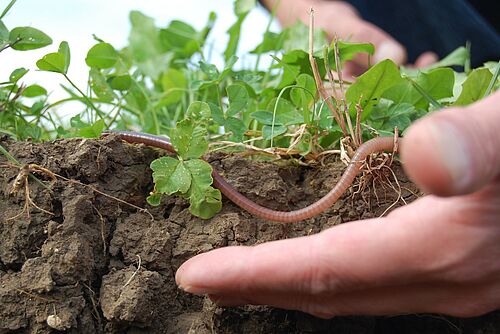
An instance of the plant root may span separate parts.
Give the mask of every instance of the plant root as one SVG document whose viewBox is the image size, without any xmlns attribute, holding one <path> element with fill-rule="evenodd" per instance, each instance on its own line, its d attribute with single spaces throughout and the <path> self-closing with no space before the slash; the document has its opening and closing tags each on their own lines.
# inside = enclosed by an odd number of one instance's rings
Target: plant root
<svg viewBox="0 0 500 334">
<path fill-rule="evenodd" d="M 34 173 L 44 175 L 50 178 L 52 184 L 59 179 L 69 183 L 87 188 L 94 192 L 128 206 L 134 208 L 140 212 L 148 214 L 153 222 L 154 218 L 153 216 L 146 208 L 142 208 L 133 204 L 101 191 L 94 187 L 83 183 L 79 181 L 67 178 L 61 175 L 55 173 L 46 168 L 43 167 L 36 164 L 29 164 L 21 167 L 14 165 L 6 165 L 11 168 L 16 168 L 20 170 L 14 181 L 12 188 L 10 192 L 12 194 L 20 191 L 24 186 L 25 200 L 24 207 L 20 213 L 12 217 L 6 219 L 6 221 L 14 220 L 26 213 L 29 221 L 30 217 L 30 205 L 42 212 L 53 216 L 53 213 L 40 207 L 34 203 L 30 196 L 29 183 L 28 181 L 30 176 Z M 45 186 L 41 181 L 35 178 L 40 183 Z M 100 219 L 103 219 L 99 212 Z M 104 237 L 103 240 L 105 242 Z"/>
</svg>

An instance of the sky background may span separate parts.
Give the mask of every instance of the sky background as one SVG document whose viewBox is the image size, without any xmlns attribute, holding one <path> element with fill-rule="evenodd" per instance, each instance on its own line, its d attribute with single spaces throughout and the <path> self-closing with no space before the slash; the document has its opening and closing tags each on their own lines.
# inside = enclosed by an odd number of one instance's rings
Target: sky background
<svg viewBox="0 0 500 334">
<path fill-rule="evenodd" d="M 36 71 L 36 61 L 48 53 L 57 51 L 60 41 L 68 41 L 71 52 L 71 63 L 68 75 L 82 89 L 86 87 L 88 68 L 85 63 L 86 52 L 96 43 L 91 34 L 95 34 L 118 49 L 126 45 L 130 27 L 128 15 L 131 10 L 138 10 L 155 19 L 158 27 L 166 27 L 171 20 L 179 19 L 189 23 L 198 30 L 204 27 L 211 10 L 217 13 L 217 21 L 209 39 L 213 46 L 212 62 L 220 66 L 223 59 L 218 55 L 223 53 L 228 38 L 226 31 L 235 21 L 232 0 L 185 0 L 179 1 L 167 0 L 159 1 L 147 0 L 141 1 L 128 0 L 18 0 L 3 21 L 9 30 L 17 26 L 31 26 L 41 30 L 53 38 L 53 44 L 42 49 L 24 52 L 7 49 L 0 54 L 0 82 L 6 80 L 13 69 L 23 66 L 31 71 L 22 79 L 27 83 L 42 83 L 51 93 L 51 100 L 67 96 L 58 86 L 63 82 L 58 74 Z M 256 8 L 247 18 L 243 27 L 239 55 L 244 54 L 255 47 L 261 40 L 269 19 L 267 12 L 261 8 Z M 0 0 L 0 11 L 8 4 L 10 0 Z M 271 30 L 278 31 L 280 27 L 274 22 Z M 240 61 L 251 61 L 247 58 Z"/>
</svg>

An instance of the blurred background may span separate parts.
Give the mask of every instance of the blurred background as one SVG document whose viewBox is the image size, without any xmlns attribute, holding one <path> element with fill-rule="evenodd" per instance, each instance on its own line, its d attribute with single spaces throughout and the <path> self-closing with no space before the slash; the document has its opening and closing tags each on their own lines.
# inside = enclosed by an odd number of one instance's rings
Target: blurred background
<svg viewBox="0 0 500 334">
<path fill-rule="evenodd" d="M 87 51 L 96 43 L 92 34 L 120 49 L 126 45 L 130 29 L 129 14 L 130 10 L 137 10 L 155 19 L 157 27 L 166 27 L 171 20 L 178 19 L 189 23 L 196 29 L 201 29 L 205 24 L 211 11 L 216 12 L 217 20 L 209 39 L 208 48 L 212 48 L 210 61 L 220 68 L 223 64 L 222 54 L 227 43 L 228 38 L 226 31 L 236 20 L 233 10 L 233 0 L 225 0 L 207 1 L 203 0 L 161 1 L 113 0 L 18 0 L 3 20 L 8 29 L 18 26 L 31 26 L 41 30 L 53 38 L 53 44 L 44 48 L 27 52 L 21 52 L 10 49 L 3 51 L 0 56 L 0 82 L 8 78 L 13 68 L 24 67 L 31 71 L 22 80 L 31 83 L 42 82 L 52 96 L 48 99 L 63 97 L 67 94 L 57 87 L 63 82 L 61 76 L 54 73 L 36 71 L 35 62 L 49 52 L 56 52 L 60 41 L 68 41 L 71 52 L 71 64 L 67 75 L 78 85 L 83 88 L 87 86 L 88 70 L 85 61 Z M 251 12 L 243 24 L 241 41 L 238 53 L 240 59 L 236 67 L 253 62 L 252 58 L 245 54 L 260 43 L 269 20 L 269 14 L 260 6 Z M 274 22 L 271 31 L 279 31 L 278 23 Z M 10 1 L 2 0 L 0 4 L 2 10 Z M 267 59 L 263 59 L 264 67 Z"/>
</svg>

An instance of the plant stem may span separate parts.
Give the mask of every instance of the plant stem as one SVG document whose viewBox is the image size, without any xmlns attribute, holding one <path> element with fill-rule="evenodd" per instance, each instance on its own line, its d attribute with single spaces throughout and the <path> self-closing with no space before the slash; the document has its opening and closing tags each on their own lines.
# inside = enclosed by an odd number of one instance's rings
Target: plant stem
<svg viewBox="0 0 500 334">
<path fill-rule="evenodd" d="M 108 127 L 105 120 L 105 116 L 102 113 L 92 102 L 87 95 L 76 86 L 65 73 L 62 73 L 62 74 L 74 89 L 76 89 L 82 96 L 87 103 L 95 110 L 97 114 L 104 123 L 106 128 Z"/>
<path fill-rule="evenodd" d="M 3 19 L 3 18 L 13 6 L 17 0 L 11 0 L 9 4 L 7 6 L 3 11 L 1 15 L 0 16 L 0 20 Z"/>
<path fill-rule="evenodd" d="M 499 76 L 500 72 L 500 60 L 497 64 L 494 75 L 493 76 L 487 88 L 483 97 L 483 98 L 487 96 L 491 93 L 496 82 Z"/>
<path fill-rule="evenodd" d="M 405 78 L 410 81 L 410 82 L 417 91 L 430 103 L 435 107 L 438 109 L 442 109 L 443 107 L 442 105 L 431 96 L 415 81 L 408 77 Z"/>
</svg>

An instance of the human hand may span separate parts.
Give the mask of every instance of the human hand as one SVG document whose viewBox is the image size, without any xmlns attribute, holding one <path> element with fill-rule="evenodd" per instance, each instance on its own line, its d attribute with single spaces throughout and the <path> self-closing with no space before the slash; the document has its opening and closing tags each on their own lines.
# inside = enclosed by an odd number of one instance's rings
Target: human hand
<svg viewBox="0 0 500 334">
<path fill-rule="evenodd" d="M 313 236 L 277 241 L 250 247 L 227 247 L 196 256 L 185 263 L 177 270 L 176 281 L 182 289 L 195 294 L 207 294 L 220 305 L 264 304 L 287 309 L 300 310 L 323 318 L 354 314 L 379 315 L 424 312 L 441 313 L 457 316 L 475 316 L 500 307 L 500 184 L 500 91 L 484 100 L 465 108 L 452 108 L 428 116 L 411 127 L 404 139 L 401 155 L 408 175 L 425 191 L 443 196 L 429 195 L 394 211 L 388 217 L 342 224 Z"/>
<path fill-rule="evenodd" d="M 399 65 L 406 65 L 407 61 L 407 55 L 405 47 L 395 40 L 392 36 L 373 24 L 362 19 L 354 7 L 348 3 L 344 1 L 306 0 L 289 0 L 280 2 L 276 15 L 282 24 L 287 26 L 295 23 L 298 19 L 309 25 L 309 11 L 312 7 L 315 12 L 315 27 L 323 29 L 328 33 L 330 38 L 333 38 L 336 33 L 341 40 L 347 40 L 355 42 L 368 42 L 374 44 L 376 52 L 372 60 L 373 64 L 379 62 L 385 59 L 390 59 Z M 368 67 L 368 57 L 365 55 L 359 55 L 351 61 L 347 62 L 343 71 L 345 77 L 350 77 L 362 74 Z M 425 52 L 417 58 L 416 63 L 409 66 L 420 68 L 427 66 L 437 61 L 439 56 L 432 52 Z M 269 8 L 273 8 L 277 0 L 264 0 L 263 3 Z"/>
</svg>

